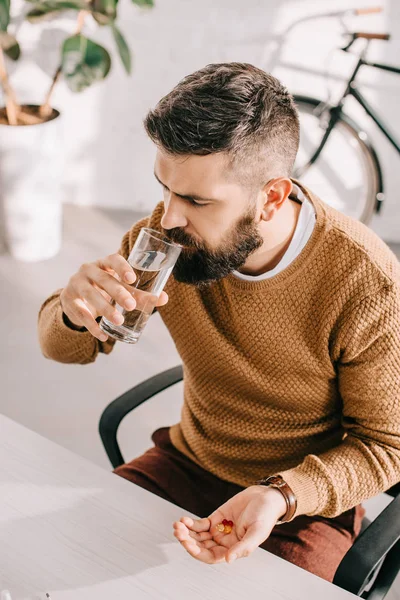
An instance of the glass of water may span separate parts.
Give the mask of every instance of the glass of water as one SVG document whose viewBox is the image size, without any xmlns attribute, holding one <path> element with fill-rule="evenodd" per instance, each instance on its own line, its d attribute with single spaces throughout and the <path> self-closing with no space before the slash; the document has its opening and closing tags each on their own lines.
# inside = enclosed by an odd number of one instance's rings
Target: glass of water
<svg viewBox="0 0 400 600">
<path fill-rule="evenodd" d="M 157 303 L 158 299 L 179 256 L 182 246 L 166 240 L 162 233 L 149 228 L 142 228 L 127 260 L 132 267 L 136 275 L 136 280 L 130 287 L 135 291 L 133 295 L 136 301 L 136 309 L 129 311 L 118 305 L 115 300 L 111 300 L 111 304 L 123 315 L 124 321 L 122 325 L 117 325 L 109 321 L 103 316 L 99 325 L 103 332 L 117 340 L 133 344 L 137 342 L 145 326 Z"/>
</svg>

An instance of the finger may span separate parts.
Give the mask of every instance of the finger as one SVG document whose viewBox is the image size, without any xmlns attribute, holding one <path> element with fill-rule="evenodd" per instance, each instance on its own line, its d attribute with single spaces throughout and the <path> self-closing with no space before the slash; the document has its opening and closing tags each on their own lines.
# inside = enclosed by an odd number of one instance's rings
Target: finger
<svg viewBox="0 0 400 600">
<path fill-rule="evenodd" d="M 169 299 L 169 298 L 168 294 L 164 291 L 162 291 L 159 298 L 156 306 L 163 306 L 168 303 Z"/>
<path fill-rule="evenodd" d="M 102 259 L 99 259 L 96 263 L 101 269 L 110 268 L 117 272 L 121 279 L 121 280 L 131 284 L 136 280 L 136 275 L 134 270 L 128 262 L 122 255 L 116 253 L 108 256 Z"/>
<path fill-rule="evenodd" d="M 209 540 L 205 540 L 202 544 L 202 546 L 206 548 L 206 549 L 210 549 L 214 547 L 219 545 L 215 540 L 211 539 Z"/>
<path fill-rule="evenodd" d="M 193 540 L 181 542 L 181 544 L 189 554 L 198 560 L 205 563 L 210 564 L 215 564 L 225 562 L 226 549 L 216 545 L 209 549 L 200 547 Z"/>
<path fill-rule="evenodd" d="M 184 523 L 188 528 L 196 532 L 201 532 L 208 531 L 210 530 L 210 526 L 211 524 L 209 519 L 208 518 L 204 518 L 196 520 L 191 519 L 193 518 L 187 517 L 181 517 L 180 522 Z"/>
<path fill-rule="evenodd" d="M 195 558 L 199 558 L 202 552 L 201 548 L 198 545 L 194 540 L 184 540 L 180 542 L 181 544 L 189 554 Z M 208 561 L 211 557 L 210 551 L 206 549 L 203 552 L 203 561 L 206 557 Z"/>
<path fill-rule="evenodd" d="M 189 531 L 183 523 L 177 522 L 174 534 L 179 540 L 181 544 L 189 554 L 198 560 L 209 564 L 213 564 L 219 562 L 225 562 L 226 549 L 219 545 L 212 539 L 199 542 L 190 537 Z"/>
<path fill-rule="evenodd" d="M 174 531 L 174 535 L 179 537 L 180 540 L 187 539 L 189 536 L 189 531 L 187 527 L 182 523 L 178 522 L 173 523 Z"/>
<path fill-rule="evenodd" d="M 125 284 L 117 281 L 115 277 L 108 272 L 100 268 L 94 263 L 92 264 L 82 265 L 80 271 L 83 276 L 83 282 L 81 277 L 74 283 L 76 291 L 79 296 L 83 296 L 82 289 L 85 280 L 89 280 L 91 287 L 99 287 L 105 291 L 116 303 L 127 310 L 133 310 L 136 306 L 136 300 L 133 296 L 136 290 Z M 85 286 L 85 290 L 87 290 L 87 286 Z"/>
<path fill-rule="evenodd" d="M 99 291 L 90 284 L 89 283 L 81 285 L 81 295 L 90 306 L 93 307 L 96 314 L 106 317 L 110 321 L 117 325 L 121 325 L 123 323 L 124 319 L 121 313 L 112 305 L 104 297 Z"/>
<path fill-rule="evenodd" d="M 174 525 L 174 535 L 181 541 L 190 539 L 190 530 L 183 523 L 179 522 L 175 522 Z"/>
<path fill-rule="evenodd" d="M 174 534 L 177 539 L 182 540 L 187 539 L 188 536 L 199 542 L 203 542 L 203 541 L 212 539 L 212 534 L 209 532 L 205 532 L 197 533 L 193 531 L 188 529 L 183 523 L 177 522 L 179 523 L 174 524 L 174 530 L 175 528 Z"/>
<path fill-rule="evenodd" d="M 230 518 L 227 513 L 227 511 L 222 511 L 225 507 L 225 505 L 223 505 L 217 509 L 212 513 L 208 516 L 208 518 L 212 524 L 217 523 L 219 523 L 223 521 L 223 519 L 228 519 Z"/>
<path fill-rule="evenodd" d="M 138 288 L 132 288 L 132 294 L 134 295 L 134 299 L 136 303 L 136 309 L 144 312 L 151 313 L 156 306 L 159 300 L 157 296 L 146 291 L 137 289 Z"/>
<path fill-rule="evenodd" d="M 196 540 L 196 541 L 203 542 L 208 540 L 212 540 L 213 538 L 212 534 L 209 532 L 205 532 L 197 533 L 193 531 L 189 530 L 189 536 Z"/>
<path fill-rule="evenodd" d="M 112 300 L 111 296 L 104 290 L 98 286 L 94 281 L 92 284 L 94 288 L 98 290 L 101 295 L 108 301 L 106 302 L 111 302 Z"/>
<path fill-rule="evenodd" d="M 67 315 L 73 323 L 78 323 L 83 326 L 96 338 L 103 342 L 104 342 L 109 338 L 100 328 L 89 309 L 85 304 L 83 300 L 78 299 L 73 302 L 69 311 Z"/>
<path fill-rule="evenodd" d="M 267 539 L 272 529 L 272 526 L 267 528 L 265 523 L 260 521 L 254 523 L 249 527 L 241 540 L 230 548 L 227 555 L 227 562 L 232 562 L 237 558 L 241 558 L 249 556 L 255 549 Z"/>
<path fill-rule="evenodd" d="M 109 267 L 107 267 L 104 269 L 119 281 L 121 281 L 121 278 L 119 274 L 113 269 Z"/>
<path fill-rule="evenodd" d="M 210 546 L 205 545 L 212 541 L 212 545 L 216 545 L 218 543 L 214 541 L 216 540 L 210 539 L 205 539 L 203 540 L 197 539 L 193 536 L 196 535 L 202 535 L 200 534 L 191 534 L 187 535 L 187 536 L 178 531 L 174 531 L 174 537 L 180 542 L 187 542 L 192 540 L 201 548 L 206 548 Z"/>
</svg>

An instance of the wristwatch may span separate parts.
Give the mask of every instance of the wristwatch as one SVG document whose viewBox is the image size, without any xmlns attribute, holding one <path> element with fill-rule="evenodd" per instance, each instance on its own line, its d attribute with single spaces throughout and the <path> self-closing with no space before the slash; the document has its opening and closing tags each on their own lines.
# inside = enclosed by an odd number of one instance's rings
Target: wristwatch
<svg viewBox="0 0 400 600">
<path fill-rule="evenodd" d="M 280 475 L 274 475 L 266 478 L 260 479 L 253 483 L 256 485 L 263 485 L 272 487 L 277 489 L 281 492 L 285 499 L 287 506 L 287 510 L 286 512 L 277 523 L 278 525 L 288 521 L 292 519 L 296 511 L 297 507 L 297 501 L 296 497 L 294 493 L 290 487 L 284 480 Z"/>
</svg>

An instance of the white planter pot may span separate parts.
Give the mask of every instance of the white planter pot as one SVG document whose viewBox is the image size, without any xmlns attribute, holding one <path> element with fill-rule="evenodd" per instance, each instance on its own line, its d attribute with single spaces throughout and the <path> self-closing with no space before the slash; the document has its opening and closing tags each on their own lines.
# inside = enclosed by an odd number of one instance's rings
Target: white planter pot
<svg viewBox="0 0 400 600">
<path fill-rule="evenodd" d="M 3 243 L 12 256 L 19 260 L 33 262 L 50 258 L 57 254 L 60 249 L 62 236 L 62 166 L 60 119 L 58 111 L 56 118 L 43 124 L 24 126 L 14 126 L 0 125 L 0 197 L 2 228 Z"/>
</svg>

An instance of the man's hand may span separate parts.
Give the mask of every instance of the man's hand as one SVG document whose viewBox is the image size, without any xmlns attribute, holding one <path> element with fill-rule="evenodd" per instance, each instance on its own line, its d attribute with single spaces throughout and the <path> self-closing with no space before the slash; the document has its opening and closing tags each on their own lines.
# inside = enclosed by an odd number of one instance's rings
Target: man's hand
<svg viewBox="0 0 400 600">
<path fill-rule="evenodd" d="M 92 263 L 85 263 L 80 268 L 70 279 L 67 285 L 60 294 L 60 302 L 63 311 L 71 323 L 78 327 L 85 327 L 95 337 L 104 342 L 109 338 L 100 328 L 96 320 L 100 316 L 104 316 L 109 320 L 117 325 L 121 325 L 124 320 L 123 316 L 115 307 L 115 302 L 127 310 L 142 309 L 143 298 L 148 304 L 149 294 L 145 294 L 133 287 L 136 275 L 131 265 L 119 254 L 113 254 Z M 163 306 L 169 301 L 166 292 L 161 292 L 160 297 L 154 297 L 154 306 Z"/>
<path fill-rule="evenodd" d="M 200 561 L 210 564 L 225 562 L 231 563 L 237 558 L 249 556 L 255 549 L 267 539 L 276 523 L 286 512 L 287 508 L 286 501 L 279 490 L 261 485 L 254 485 L 235 495 L 207 518 L 195 520 L 189 517 L 183 517 L 173 524 L 174 530 L 174 535 L 180 542 L 187 552 Z M 218 531 L 217 526 L 225 519 L 234 523 L 231 533 L 226 534 Z"/>
</svg>

